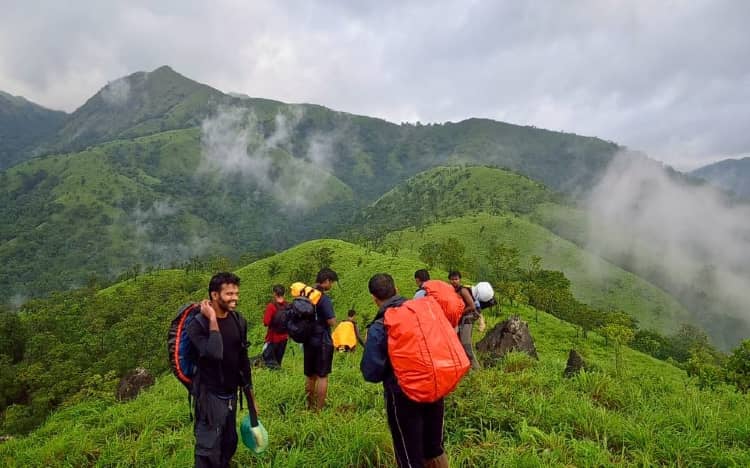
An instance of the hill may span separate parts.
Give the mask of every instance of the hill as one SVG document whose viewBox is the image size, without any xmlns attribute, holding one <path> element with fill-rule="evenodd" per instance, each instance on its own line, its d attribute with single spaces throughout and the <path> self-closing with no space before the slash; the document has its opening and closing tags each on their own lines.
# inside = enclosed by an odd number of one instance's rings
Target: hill
<svg viewBox="0 0 750 468">
<path fill-rule="evenodd" d="M 110 279 L 126 270 L 180 264 L 200 255 L 222 255 L 236 259 L 244 252 L 283 247 L 316 230 L 316 223 L 336 218 L 338 213 L 321 213 L 321 207 L 352 200 L 351 189 L 321 169 L 304 161 L 291 164 L 288 155 L 279 151 L 269 153 L 266 161 L 279 167 L 272 182 L 287 189 L 278 192 L 242 171 L 227 173 L 206 164 L 201 156 L 198 130 L 188 129 L 104 144 L 76 153 L 37 158 L 0 173 L 0 217 L 17 220 L 0 228 L 0 258 L 4 265 L 0 278 L 0 286 L 11 292 L 5 300 L 17 295 L 26 296 L 83 285 L 92 280 Z M 314 181 L 325 184 L 325 191 L 309 186 Z M 300 220 L 297 215 L 303 207 L 310 217 Z M 295 174 L 303 170 L 305 178 Z"/>
<path fill-rule="evenodd" d="M 527 307 L 504 305 L 503 316 L 489 316 L 490 327 L 509 314 L 518 314 L 528 322 L 540 355 L 538 363 L 518 354 L 496 362 L 484 357 L 487 368 L 467 376 L 446 403 L 446 449 L 454 466 L 631 466 L 696 463 L 703 465 L 746 465 L 750 460 L 747 420 L 750 416 L 748 397 L 721 386 L 710 391 L 698 389 L 679 369 L 624 347 L 621 368 L 614 366 L 613 346 L 594 333 L 583 339 L 571 325 Z M 5 466 L 190 465 L 192 457 L 192 432 L 183 389 L 171 375 L 160 378 L 154 387 L 130 403 L 113 402 L 109 383 L 93 377 L 79 394 L 31 434 L 0 444 L 0 459 Z M 302 358 L 295 346 L 290 346 L 282 371 L 254 370 L 254 381 L 262 418 L 271 435 L 271 445 L 265 455 L 255 458 L 240 446 L 236 459 L 240 465 L 281 466 L 391 466 L 393 462 L 380 385 L 363 384 L 358 369 L 359 354 L 336 354 L 329 392 L 329 407 L 318 415 L 305 411 L 301 379 Z M 341 283 L 330 292 L 340 319 L 351 305 L 363 316 L 373 317 L 374 307 L 366 290 L 366 279 L 376 271 L 390 271 L 401 290 L 411 290 L 416 261 L 379 254 L 341 241 L 319 240 L 301 245 L 238 270 L 243 282 L 240 308 L 251 320 L 252 353 L 259 352 L 263 328 L 257 324 L 271 283 L 303 278 L 324 260 L 340 273 Z M 207 281 L 191 273 L 176 271 L 148 275 L 116 285 L 94 296 L 120 307 L 139 304 L 141 299 L 158 301 L 159 306 L 145 310 L 135 307 L 128 318 L 110 314 L 103 319 L 116 321 L 108 326 L 91 324 L 92 337 L 78 341 L 92 363 L 100 360 L 99 338 L 114 332 L 109 328 L 146 332 L 138 343 L 122 337 L 116 344 L 122 357 L 161 373 L 167 362 L 157 359 L 163 347 L 163 332 L 178 304 L 205 295 L 203 291 L 185 294 L 183 287 Z M 569 380 L 561 377 L 567 353 L 570 348 L 578 349 L 596 369 Z M 49 362 L 62 364 L 66 356 L 56 354 Z M 93 314 L 93 303 L 78 313 Z"/>
<path fill-rule="evenodd" d="M 211 105 L 217 104 L 225 96 L 219 91 L 188 79 L 177 73 L 166 65 L 151 72 L 138 72 L 110 82 L 67 118 L 64 125 L 59 132 L 53 147 L 59 150 L 79 150 L 94 144 L 117 139 L 130 138 L 156 133 L 161 131 L 198 126 L 203 118 L 207 116 Z"/>
<path fill-rule="evenodd" d="M 750 157 L 739 159 L 728 159 L 711 164 L 697 169 L 690 172 L 692 176 L 704 179 L 710 183 L 722 189 L 732 192 L 738 197 L 746 199 L 750 199 Z"/>
<path fill-rule="evenodd" d="M 376 239 L 386 249 L 396 249 L 398 255 L 418 259 L 424 245 L 444 242 L 454 237 L 464 249 L 464 264 L 455 267 L 468 269 L 471 275 L 487 279 L 488 265 L 492 263 L 490 247 L 501 244 L 518 250 L 520 264 L 526 267 L 534 255 L 544 259 L 544 268 L 562 271 L 571 280 L 573 293 L 580 301 L 605 310 L 622 310 L 637 318 L 643 328 L 653 328 L 663 332 L 673 332 L 682 321 L 693 321 L 689 313 L 672 297 L 646 281 L 591 253 L 550 231 L 538 221 L 556 216 L 571 216 L 570 227 L 578 221 L 585 225 L 576 209 L 568 206 L 562 198 L 537 182 L 506 170 L 487 167 L 451 168 L 435 168 L 420 174 L 391 190 L 363 212 L 355 221 L 348 235 L 352 238 Z"/>
<path fill-rule="evenodd" d="M 32 156 L 34 148 L 47 142 L 54 137 L 66 117 L 64 112 L 50 110 L 29 101 L 21 97 L 13 96 L 4 92 L 0 91 L 0 171 Z"/>
</svg>

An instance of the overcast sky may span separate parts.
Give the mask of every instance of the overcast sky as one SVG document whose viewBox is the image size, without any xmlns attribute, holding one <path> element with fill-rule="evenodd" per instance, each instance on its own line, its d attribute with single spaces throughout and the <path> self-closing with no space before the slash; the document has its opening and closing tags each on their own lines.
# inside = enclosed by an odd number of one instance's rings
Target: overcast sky
<svg viewBox="0 0 750 468">
<path fill-rule="evenodd" d="M 462 1 L 449 2 L 299 1 L 185 0 L 25 1 L 0 0 L 0 89 L 49 107 L 73 112 L 111 79 L 167 64 L 180 73 L 221 90 L 286 101 L 316 103 L 341 111 L 380 117 L 393 121 L 445 122 L 481 117 L 594 136 L 614 141 L 685 170 L 718 158 L 750 156 L 750 1 L 606 1 Z"/>
</svg>

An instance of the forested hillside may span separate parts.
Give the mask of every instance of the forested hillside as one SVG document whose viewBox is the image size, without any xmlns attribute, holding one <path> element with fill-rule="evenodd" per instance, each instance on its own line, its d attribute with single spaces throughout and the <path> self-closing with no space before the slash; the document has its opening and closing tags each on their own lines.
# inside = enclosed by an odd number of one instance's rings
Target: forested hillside
<svg viewBox="0 0 750 468">
<path fill-rule="evenodd" d="M 33 156 L 33 149 L 43 145 L 54 137 L 66 117 L 64 112 L 50 110 L 29 101 L 21 97 L 13 96 L 0 90 L 0 171 Z"/>
<path fill-rule="evenodd" d="M 3 301 L 17 303 L 24 299 L 93 281 L 110 281 L 125 272 L 178 264 L 193 257 L 217 253 L 234 257 L 288 247 L 303 240 L 327 236 L 345 229 L 359 210 L 402 181 L 422 171 L 444 164 L 485 164 L 498 167 L 508 167 L 559 190 L 574 192 L 588 188 L 619 148 L 615 144 L 591 138 L 478 119 L 435 125 L 392 124 L 386 121 L 332 111 L 321 106 L 286 104 L 274 101 L 230 96 L 184 77 L 166 66 L 150 72 L 140 72 L 111 82 L 65 120 L 54 141 L 42 142 L 33 150 L 49 154 L 0 172 L 0 216 L 16 221 L 5 225 L 0 236 L 0 258 L 4 264 L 0 286 L 10 291 Z"/>
</svg>

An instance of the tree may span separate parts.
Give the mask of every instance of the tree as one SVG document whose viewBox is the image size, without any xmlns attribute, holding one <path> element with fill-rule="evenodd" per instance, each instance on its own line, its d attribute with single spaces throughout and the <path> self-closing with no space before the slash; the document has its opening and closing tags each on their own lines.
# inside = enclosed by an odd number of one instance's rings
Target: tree
<svg viewBox="0 0 750 468">
<path fill-rule="evenodd" d="M 742 392 L 747 393 L 750 388 L 750 340 L 745 340 L 735 349 L 729 357 L 725 365 L 727 380 L 737 386 Z"/>
<path fill-rule="evenodd" d="M 419 257 L 421 261 L 427 264 L 428 269 L 432 269 L 438 263 L 440 252 L 440 247 L 438 243 L 434 242 L 430 242 L 422 245 L 419 249 Z"/>
<path fill-rule="evenodd" d="M 519 271 L 519 250 L 514 247 L 509 247 L 503 243 L 492 245 L 489 250 L 489 262 L 492 268 L 493 280 L 499 283 L 516 279 Z"/>
<path fill-rule="evenodd" d="M 448 271 L 460 269 L 463 265 L 464 261 L 465 246 L 456 238 L 450 237 L 440 244 L 439 251 L 439 263 Z"/>
<path fill-rule="evenodd" d="M 627 327 L 619 324 L 610 323 L 599 329 L 599 332 L 609 341 L 613 343 L 615 351 L 615 365 L 617 374 L 621 375 L 623 366 L 622 351 L 622 347 L 626 345 L 632 341 L 634 337 L 634 333 L 633 329 Z"/>
<path fill-rule="evenodd" d="M 316 262 L 319 269 L 329 268 L 333 262 L 333 258 L 334 250 L 328 247 L 322 247 L 316 251 L 312 255 Z"/>
</svg>

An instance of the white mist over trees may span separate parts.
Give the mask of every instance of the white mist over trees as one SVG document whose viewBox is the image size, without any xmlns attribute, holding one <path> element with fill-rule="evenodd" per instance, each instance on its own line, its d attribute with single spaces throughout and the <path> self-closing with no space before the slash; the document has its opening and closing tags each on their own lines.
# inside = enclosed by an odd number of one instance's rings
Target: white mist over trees
<svg viewBox="0 0 750 468">
<path fill-rule="evenodd" d="M 590 249 L 616 261 L 646 277 L 673 294 L 692 311 L 697 322 L 701 323 L 721 346 L 733 346 L 748 332 L 750 320 L 750 290 L 746 287 L 750 281 L 750 206 L 734 204 L 726 195 L 709 186 L 696 184 L 648 159 L 624 153 L 614 159 L 587 200 L 590 217 L 588 241 Z"/>
<path fill-rule="evenodd" d="M 290 107 L 276 114 L 273 120 L 273 130 L 266 136 L 264 132 L 264 125 L 252 111 L 237 107 L 221 107 L 216 114 L 204 120 L 201 126 L 201 144 L 202 162 L 199 172 L 217 171 L 224 176 L 235 176 L 239 174 L 256 184 L 260 191 L 270 194 L 286 208 L 294 210 L 306 208 L 312 200 L 325 190 L 327 180 L 332 176 L 326 171 L 332 167 L 333 147 L 337 135 L 320 133 L 312 135 L 309 139 L 304 160 L 291 158 L 294 133 L 303 116 L 303 110 L 298 107 Z"/>
</svg>

